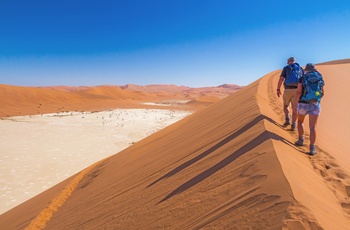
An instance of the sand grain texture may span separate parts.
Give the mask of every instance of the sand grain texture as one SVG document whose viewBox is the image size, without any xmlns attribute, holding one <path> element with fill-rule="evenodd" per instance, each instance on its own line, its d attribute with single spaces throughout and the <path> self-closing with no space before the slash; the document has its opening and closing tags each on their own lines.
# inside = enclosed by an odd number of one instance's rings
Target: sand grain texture
<svg viewBox="0 0 350 230">
<path fill-rule="evenodd" d="M 350 70 L 350 63 L 318 66 L 326 81 L 326 95 L 322 103 L 322 112 L 318 128 L 318 153 L 314 158 L 305 154 L 307 147 L 298 148 L 293 145 L 297 134 L 280 127 L 283 120 L 282 99 L 274 95 L 280 71 L 270 73 L 230 96 L 146 138 L 94 167 L 81 181 L 71 195 L 46 224 L 45 229 L 294 229 L 349 229 L 350 224 L 349 159 L 348 153 L 349 145 L 342 135 L 347 135 L 343 128 L 350 125 L 348 115 L 350 108 L 350 103 L 344 104 L 335 98 L 339 96 L 347 97 L 338 87 L 350 83 L 347 74 Z M 28 225 L 62 188 L 70 182 L 71 178 L 0 216 L 0 225 L 13 229 Z M 26 211 L 31 206 L 31 212 Z"/>
</svg>

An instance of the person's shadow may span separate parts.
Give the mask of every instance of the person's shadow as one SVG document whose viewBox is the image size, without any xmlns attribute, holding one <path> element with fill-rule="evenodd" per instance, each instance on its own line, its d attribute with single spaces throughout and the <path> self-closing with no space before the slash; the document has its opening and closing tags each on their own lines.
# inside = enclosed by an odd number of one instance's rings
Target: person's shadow
<svg viewBox="0 0 350 230">
<path fill-rule="evenodd" d="M 216 172 L 234 161 L 238 158 L 251 150 L 261 144 L 267 140 L 271 139 L 281 141 L 287 144 L 300 151 L 300 149 L 296 148 L 293 143 L 276 134 L 266 130 L 262 133 L 246 144 L 215 165 L 206 170 L 183 184 L 177 188 L 169 194 L 163 199 L 159 203 L 167 200 L 173 196 L 182 192 L 188 189 L 207 178 Z M 197 162 L 231 141 L 254 126 L 261 120 L 265 119 L 276 125 L 281 128 L 283 127 L 270 118 L 263 115 L 259 115 L 254 119 L 243 127 L 230 135 L 209 149 L 200 154 L 184 163 L 150 184 L 147 188 L 152 186 L 160 181 L 170 177 L 178 173 Z"/>
</svg>

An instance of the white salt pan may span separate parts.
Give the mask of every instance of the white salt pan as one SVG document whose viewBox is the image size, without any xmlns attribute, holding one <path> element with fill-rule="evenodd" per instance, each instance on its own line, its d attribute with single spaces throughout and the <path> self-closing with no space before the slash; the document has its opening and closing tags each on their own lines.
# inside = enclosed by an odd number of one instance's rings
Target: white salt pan
<svg viewBox="0 0 350 230">
<path fill-rule="evenodd" d="M 112 111 L 79 113 L 75 112 L 29 116 L 12 117 L 0 120 L 0 204 L 0 214 L 1 214 L 87 167 L 97 161 L 121 151 L 132 144 L 161 129 L 189 115 L 190 112 L 170 110 L 144 109 L 117 109 Z"/>
</svg>

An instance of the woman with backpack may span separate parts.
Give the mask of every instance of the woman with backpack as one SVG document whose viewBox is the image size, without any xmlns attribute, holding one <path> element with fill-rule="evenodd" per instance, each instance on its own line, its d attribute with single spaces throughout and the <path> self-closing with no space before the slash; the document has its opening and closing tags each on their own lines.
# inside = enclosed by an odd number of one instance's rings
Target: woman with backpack
<svg viewBox="0 0 350 230">
<path fill-rule="evenodd" d="M 305 68 L 305 73 L 299 80 L 298 85 L 294 99 L 294 103 L 299 105 L 294 108 L 298 115 L 297 128 L 298 126 L 298 140 L 294 143 L 298 146 L 304 146 L 304 130 L 303 123 L 306 115 L 309 115 L 310 141 L 310 150 L 309 155 L 316 155 L 316 147 L 315 143 L 316 139 L 316 127 L 318 118 L 320 114 L 321 109 L 320 104 L 321 99 L 324 95 L 324 86 L 325 84 L 322 75 L 315 68 L 314 64 L 308 63 Z"/>
</svg>

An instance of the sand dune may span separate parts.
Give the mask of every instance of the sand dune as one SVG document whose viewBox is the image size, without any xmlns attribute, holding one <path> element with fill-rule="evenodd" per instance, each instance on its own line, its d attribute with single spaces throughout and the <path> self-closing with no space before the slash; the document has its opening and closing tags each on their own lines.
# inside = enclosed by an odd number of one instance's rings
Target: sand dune
<svg viewBox="0 0 350 230">
<path fill-rule="evenodd" d="M 330 61 L 317 64 L 319 65 L 326 65 L 341 64 L 348 64 L 350 62 L 350 58 L 346 59 L 338 60 Z"/>
<path fill-rule="evenodd" d="M 135 85 L 119 86 L 72 87 L 65 86 L 45 87 L 26 87 L 3 85 L 0 84 L 0 118 L 3 117 L 27 115 L 74 111 L 100 111 L 118 108 L 154 108 L 156 107 L 145 104 L 145 102 L 157 102 L 162 103 L 163 101 L 176 100 L 193 100 L 200 97 L 202 98 L 206 96 L 212 98 L 205 104 L 193 104 L 187 105 L 183 104 L 181 110 L 198 110 L 221 99 L 243 87 L 231 84 L 214 87 L 198 88 L 170 85 L 159 85 L 139 86 Z M 179 105 L 175 105 L 174 109 L 179 109 Z"/>
<path fill-rule="evenodd" d="M 350 83 L 347 75 L 350 70 L 350 63 L 316 66 L 323 73 L 326 83 L 326 95 L 322 103 L 322 111 L 318 128 L 318 154 L 312 157 L 305 154 L 307 147 L 298 148 L 293 145 L 297 134 L 280 127 L 283 120 L 282 100 L 274 94 L 281 70 L 270 73 L 237 92 L 148 137 L 115 155 L 100 162 L 0 216 L 0 225 L 13 229 L 21 229 L 26 227 L 40 226 L 48 229 L 245 229 L 350 229 L 350 176 L 348 151 L 350 147 L 346 140 L 349 136 L 349 115 L 350 105 L 345 88 Z"/>
<path fill-rule="evenodd" d="M 0 214 L 20 204 L 34 196 L 82 170 L 95 162 L 112 155 L 118 152 L 149 135 L 190 114 L 190 112 L 184 111 L 157 109 L 118 109 L 109 111 L 80 113 L 76 112 L 13 117 L 0 120 L 0 133 L 0 193 Z"/>
</svg>

